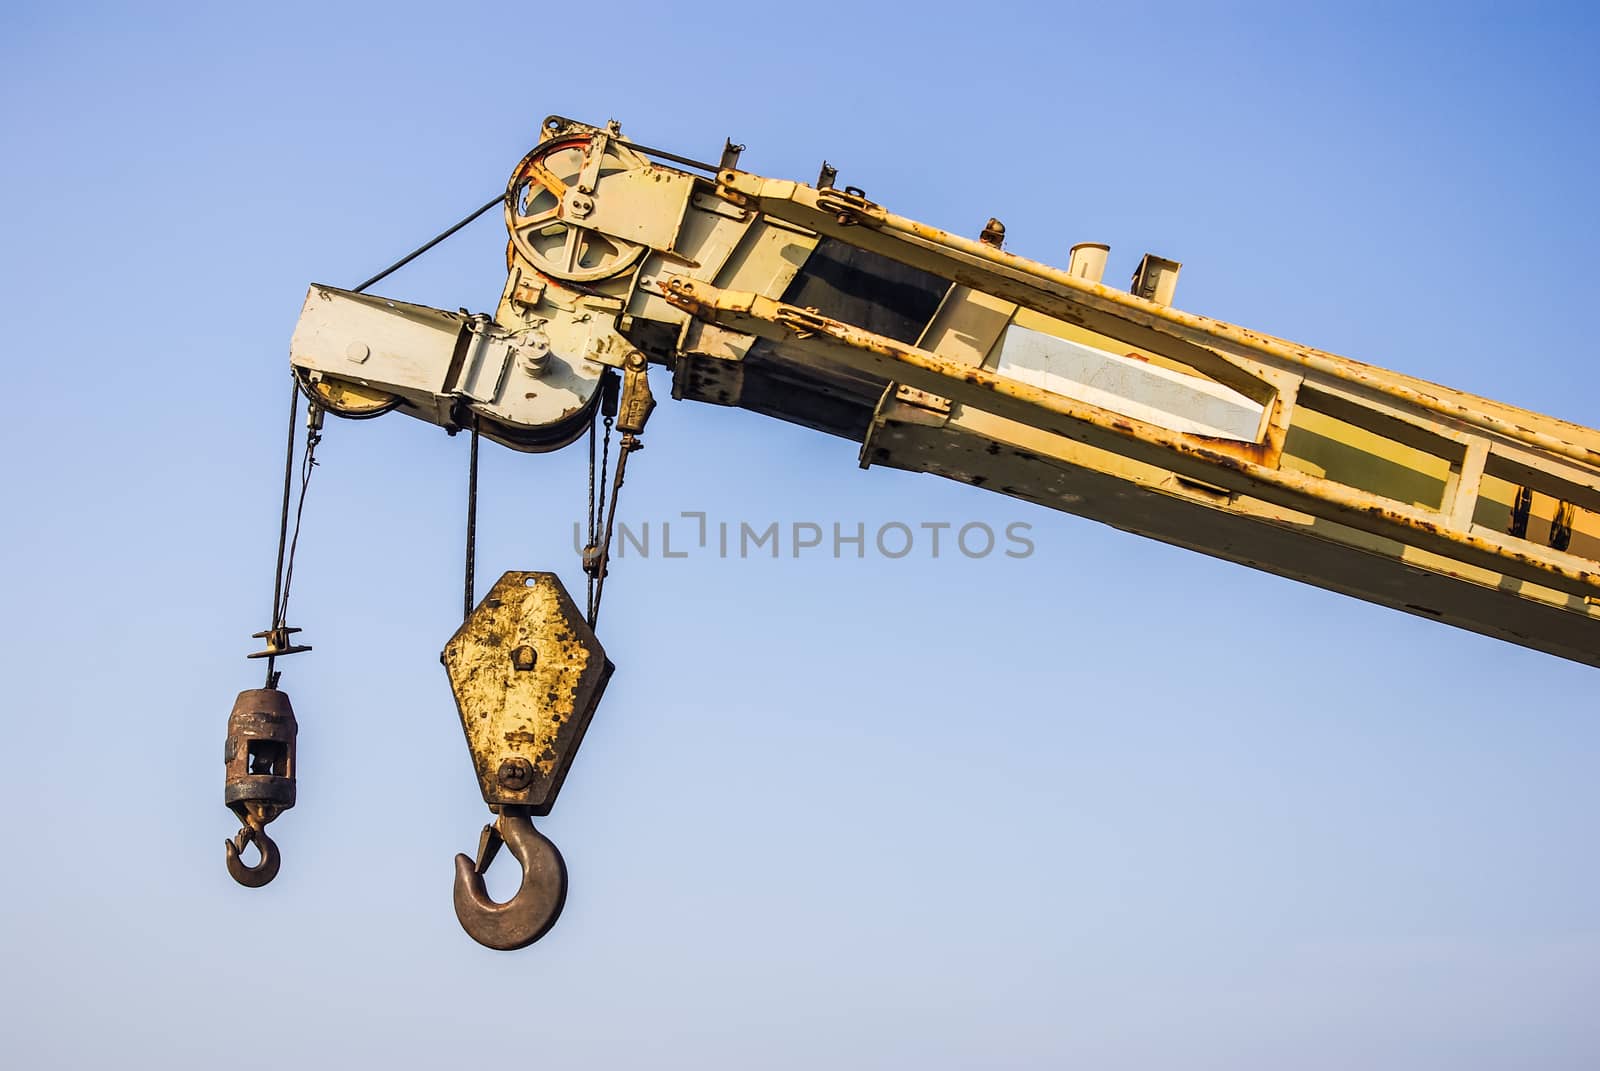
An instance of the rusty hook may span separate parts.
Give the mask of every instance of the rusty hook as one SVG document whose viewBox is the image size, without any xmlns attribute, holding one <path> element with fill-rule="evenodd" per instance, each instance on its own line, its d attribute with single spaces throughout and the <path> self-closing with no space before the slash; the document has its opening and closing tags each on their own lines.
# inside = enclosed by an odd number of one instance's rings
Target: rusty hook
<svg viewBox="0 0 1600 1071">
<path fill-rule="evenodd" d="M 232 840 L 225 841 L 227 870 L 236 882 L 246 887 L 257 888 L 270 883 L 278 874 L 281 864 L 281 856 L 275 843 L 265 832 L 264 825 L 257 820 L 253 814 L 246 817 L 246 824 Z M 254 866 L 246 865 L 240 857 L 246 845 L 255 842 L 260 855 L 260 861 Z"/>
<path fill-rule="evenodd" d="M 453 901 L 458 919 L 466 933 L 483 946 L 499 950 L 517 950 L 535 942 L 553 926 L 562 911 L 567 891 L 567 873 L 564 861 L 556 846 L 536 830 L 526 813 L 508 807 L 493 824 L 484 828 L 476 861 L 464 854 L 457 854 Z M 516 894 L 503 904 L 488 897 L 483 877 L 502 843 L 506 844 L 522 869 L 522 881 Z"/>
</svg>

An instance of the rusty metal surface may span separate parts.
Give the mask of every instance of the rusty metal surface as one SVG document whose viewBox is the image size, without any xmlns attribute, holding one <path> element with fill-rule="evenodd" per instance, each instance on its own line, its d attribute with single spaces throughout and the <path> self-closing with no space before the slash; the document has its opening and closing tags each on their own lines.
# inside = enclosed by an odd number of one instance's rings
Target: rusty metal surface
<svg viewBox="0 0 1600 1071">
<path fill-rule="evenodd" d="M 725 141 L 720 168 L 625 141 L 615 121 L 596 128 L 552 115 L 506 190 L 507 281 L 494 319 L 325 288 L 312 288 L 290 358 L 314 408 L 356 418 L 398 409 L 450 429 L 473 428 L 474 482 L 479 433 L 522 451 L 560 449 L 604 419 L 598 500 L 591 452 L 588 620 L 553 573 L 512 571 L 473 608 L 469 527 L 467 618 L 441 652 L 484 800 L 496 815 L 473 857 L 456 857 L 454 903 L 462 928 L 487 948 L 520 949 L 551 929 L 567 896 L 566 863 L 530 819 L 550 812 L 614 668 L 594 635 L 623 474 L 653 407 L 649 362 L 672 364 L 675 395 L 734 405 L 861 440 L 860 462 L 931 472 L 1578 661 L 1600 665 L 1600 432 L 1169 307 L 1180 264 L 1147 253 L 1129 292 L 1102 285 L 1106 246 L 1077 245 L 1066 271 L 1004 252 L 1005 226 L 992 217 L 975 241 L 893 214 L 824 165 L 815 188 L 736 171 L 740 149 Z M 295 720 L 286 696 L 270 687 L 241 693 L 229 722 L 226 801 L 244 825 L 227 847 L 228 871 L 244 886 L 271 882 L 281 861 L 265 827 L 295 802 Z M 503 845 L 523 871 L 517 892 L 503 904 L 489 898 L 483 877 Z M 276 597 L 265 658 L 295 652 Z M 622 435 L 607 513 L 604 469 L 613 418 Z M 711 181 L 645 158 L 653 155 L 717 174 Z M 253 867 L 240 857 L 253 842 L 262 856 Z"/>
<path fill-rule="evenodd" d="M 1384 397 L 1589 465 L 1600 464 L 1600 431 L 1470 394 L 1201 315 L 1170 308 L 1123 291 L 896 214 L 863 197 L 836 190 L 814 190 L 792 181 L 768 179 L 734 169 L 718 174 L 719 193 L 733 202 L 846 241 L 1051 314 L 1099 313 L 1200 346 L 1229 350 L 1292 373 L 1310 372 L 1337 380 L 1377 397 Z"/>
<path fill-rule="evenodd" d="M 265 832 L 265 826 L 295 804 L 297 723 L 287 694 L 275 688 L 243 690 L 237 697 L 229 717 L 225 747 L 225 803 L 238 817 L 243 825 L 237 837 L 226 842 L 226 864 L 231 875 L 242 885 L 258 888 L 275 878 L 281 862 L 275 845 Z M 241 856 L 247 844 L 255 843 L 262 857 L 256 866 L 245 865 Z"/>
<path fill-rule="evenodd" d="M 297 722 L 287 694 L 277 689 L 260 688 L 241 691 L 229 716 L 225 752 L 226 770 L 225 803 L 243 819 L 247 809 L 259 809 L 273 817 L 293 806 L 296 798 L 295 761 Z"/>
<path fill-rule="evenodd" d="M 637 352 L 629 355 L 624 365 L 621 405 L 617 417 L 616 427 L 627 436 L 641 434 L 656 404 L 649 383 L 647 362 L 643 354 Z"/>
<path fill-rule="evenodd" d="M 938 475 L 1084 517 L 1183 548 L 1583 664 L 1600 666 L 1600 617 L 1580 603 L 1543 589 L 1422 557 L 1397 543 L 1245 497 L 1215 494 L 1159 468 L 1137 464 L 1018 423 L 968 409 L 949 424 L 917 423 L 922 414 L 911 406 L 887 407 L 872 437 L 870 464 Z"/>
<path fill-rule="evenodd" d="M 555 573 L 511 571 L 501 577 L 448 642 L 441 657 L 449 678 L 484 799 L 491 807 L 525 807 L 535 816 L 549 813 L 613 668 L 588 625 Z"/>
<path fill-rule="evenodd" d="M 475 941 L 493 950 L 510 951 L 528 946 L 548 932 L 560 916 L 567 895 L 568 877 L 564 859 L 554 844 L 537 831 L 521 808 L 508 808 L 494 823 L 484 828 L 476 858 L 459 853 L 455 858 L 454 907 L 461 926 Z M 503 844 L 510 849 L 522 872 L 517 892 L 505 903 L 493 901 L 487 893 L 484 875 Z"/>
<path fill-rule="evenodd" d="M 1448 514 L 1416 507 L 1297 470 L 1280 467 L 1283 423 L 1274 418 L 1262 443 L 1245 443 L 1177 432 L 976 368 L 958 365 L 931 353 L 756 294 L 730 292 L 687 280 L 672 279 L 661 282 L 668 299 L 695 315 L 721 325 L 775 339 L 801 341 L 833 360 L 855 365 L 892 380 L 1086 444 L 1114 450 L 1131 459 L 1167 468 L 1182 475 L 1374 534 L 1388 536 L 1428 551 L 1581 597 L 1600 596 L 1600 564 L 1489 531 L 1478 525 L 1458 526 Z"/>
</svg>

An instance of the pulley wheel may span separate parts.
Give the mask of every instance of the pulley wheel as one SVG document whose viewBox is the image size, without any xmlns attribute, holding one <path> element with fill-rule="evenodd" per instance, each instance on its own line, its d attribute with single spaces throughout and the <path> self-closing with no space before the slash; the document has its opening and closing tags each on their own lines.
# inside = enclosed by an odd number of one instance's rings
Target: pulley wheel
<svg viewBox="0 0 1600 1071">
<path fill-rule="evenodd" d="M 298 377 L 303 392 L 325 410 L 339 416 L 352 419 L 361 419 L 379 416 L 395 408 L 402 400 L 394 394 L 347 380 L 325 376 L 314 382 L 301 372 Z"/>
<path fill-rule="evenodd" d="M 582 206 L 594 201 L 577 189 L 593 141 L 590 135 L 551 137 L 528 154 L 514 171 L 507 191 L 506 218 L 512 249 L 545 275 L 558 279 L 579 282 L 593 282 L 619 274 L 634 264 L 644 252 L 644 247 L 585 228 L 582 219 Z M 638 167 L 637 162 L 611 141 L 607 139 L 599 172 L 600 177 Z"/>
</svg>

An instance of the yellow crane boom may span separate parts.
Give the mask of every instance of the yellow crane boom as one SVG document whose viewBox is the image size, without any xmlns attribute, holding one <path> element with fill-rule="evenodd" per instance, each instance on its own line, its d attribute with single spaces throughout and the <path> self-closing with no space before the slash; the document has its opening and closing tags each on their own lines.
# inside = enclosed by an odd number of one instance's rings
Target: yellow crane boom
<svg viewBox="0 0 1600 1071">
<path fill-rule="evenodd" d="M 814 186 L 741 171 L 731 143 L 713 164 L 629 142 L 614 122 L 601 128 L 553 116 L 511 178 L 503 203 L 508 234 L 506 283 L 494 315 L 453 312 L 325 286 L 312 286 L 290 347 L 297 388 L 313 401 L 304 472 L 308 474 L 323 411 L 364 418 L 395 410 L 472 437 L 464 621 L 442 652 L 484 801 L 497 816 L 474 855 L 456 858 L 455 909 L 466 931 L 489 948 L 519 949 L 549 930 L 567 896 L 566 866 L 530 818 L 549 813 L 613 668 L 595 633 L 622 476 L 653 408 L 650 368 L 670 369 L 673 397 L 748 409 L 859 442 L 860 464 L 929 472 L 1594 666 L 1600 659 L 1600 432 L 1173 308 L 1180 264 L 1147 253 L 1126 291 L 1103 283 L 1106 246 L 1084 242 L 1060 269 L 1005 252 L 1005 227 L 993 218 L 973 240 L 895 214 L 824 167 Z M 609 503 L 597 505 L 593 464 L 585 608 L 581 611 L 554 572 L 509 571 L 477 602 L 472 548 L 479 437 L 530 453 L 561 449 L 600 423 L 621 433 Z M 272 662 L 299 649 L 285 620 L 288 579 L 280 538 L 279 581 L 267 643 L 267 687 L 242 692 L 230 720 L 227 801 L 244 823 L 226 858 L 241 884 L 265 885 L 280 863 L 265 826 L 294 803 L 295 718 Z M 523 868 L 521 888 L 506 904 L 489 899 L 482 876 L 503 844 Z M 290 439 L 281 532 L 289 531 Z M 263 856 L 253 868 L 238 857 L 252 840 Z"/>
<path fill-rule="evenodd" d="M 735 152 L 696 175 L 606 129 L 552 117 L 507 189 L 508 281 L 492 321 L 314 287 L 291 352 L 294 366 L 329 411 L 363 416 L 393 405 L 446 427 L 474 421 L 486 436 L 524 450 L 554 449 L 588 426 L 603 372 L 641 358 L 672 369 L 673 396 L 751 409 L 860 441 L 862 464 L 931 472 L 1577 661 L 1600 665 L 1600 432 L 1173 308 L 1178 264 L 1146 255 L 1129 291 L 1102 283 L 1105 246 L 1076 246 L 1068 268 L 1056 268 L 1003 251 L 1003 226 L 972 240 L 896 215 L 858 190 L 833 188 L 828 168 L 815 187 L 739 171 Z"/>
</svg>

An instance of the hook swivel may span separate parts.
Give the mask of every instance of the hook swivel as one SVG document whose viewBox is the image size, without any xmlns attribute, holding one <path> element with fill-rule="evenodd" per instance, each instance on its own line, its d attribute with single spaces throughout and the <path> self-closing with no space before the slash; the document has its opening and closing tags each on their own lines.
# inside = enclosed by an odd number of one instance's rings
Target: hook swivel
<svg viewBox="0 0 1600 1071">
<path fill-rule="evenodd" d="M 555 924 L 563 908 L 568 885 L 566 865 L 557 847 L 536 830 L 524 809 L 507 807 L 494 823 L 484 827 L 476 860 L 459 853 L 455 859 L 454 906 L 461 927 L 477 942 L 492 949 L 508 951 L 524 948 L 541 938 Z M 503 904 L 489 898 L 483 877 L 503 842 L 522 868 L 522 881 L 515 895 Z"/>
<path fill-rule="evenodd" d="M 281 864 L 281 858 L 278 848 L 254 815 L 247 815 L 245 825 L 233 839 L 225 841 L 226 863 L 228 871 L 235 881 L 245 887 L 258 888 L 270 883 L 278 874 Z M 241 856 L 247 844 L 255 842 L 261 858 L 254 866 L 244 863 Z"/>
</svg>

